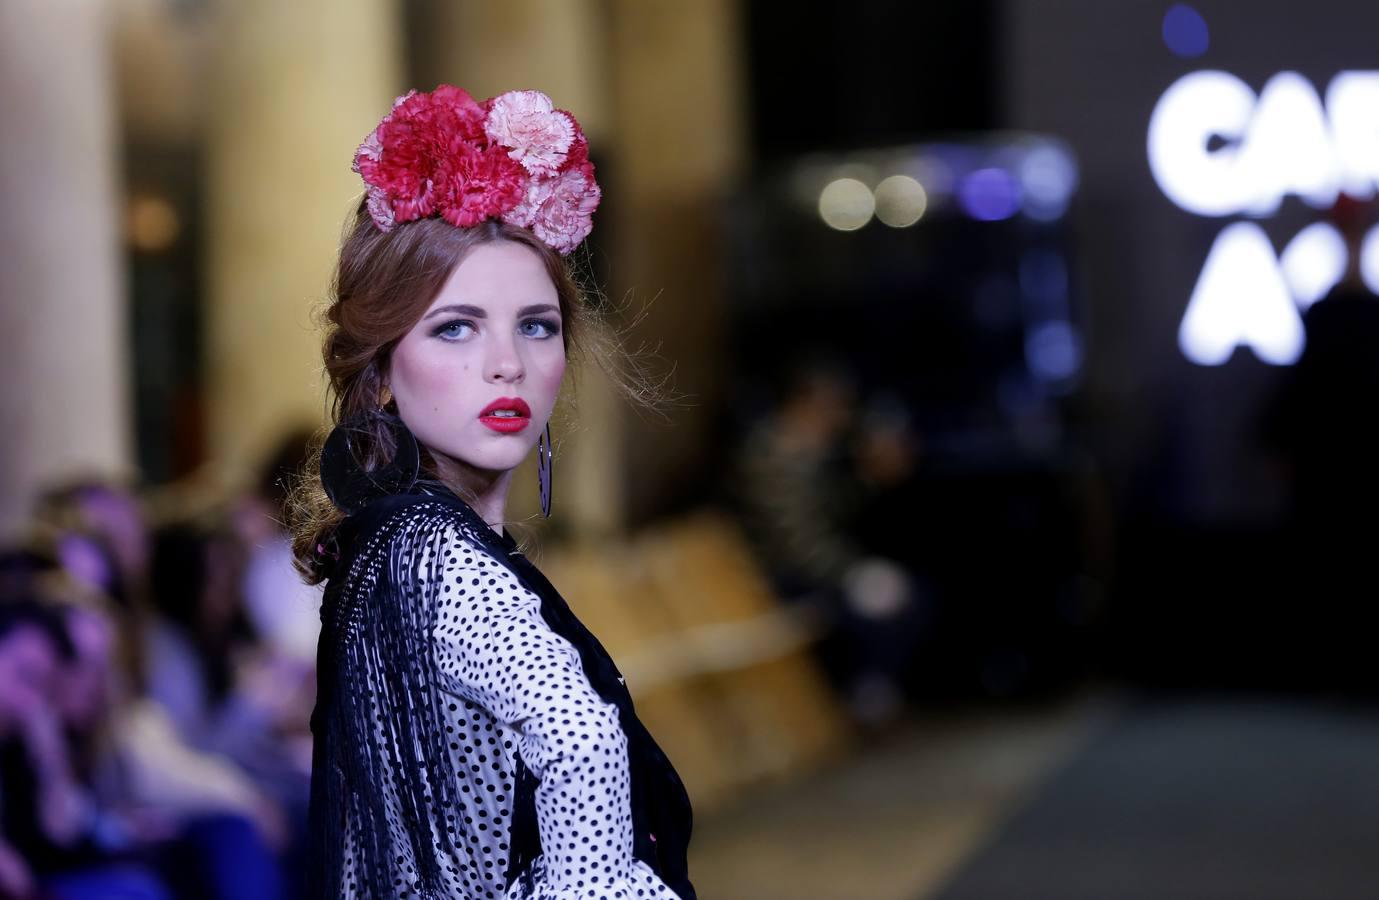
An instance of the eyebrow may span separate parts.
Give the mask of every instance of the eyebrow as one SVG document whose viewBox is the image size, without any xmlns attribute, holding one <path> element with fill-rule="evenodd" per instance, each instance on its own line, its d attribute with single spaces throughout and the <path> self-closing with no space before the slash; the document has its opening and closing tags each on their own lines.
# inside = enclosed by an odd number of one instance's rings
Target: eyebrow
<svg viewBox="0 0 1379 900">
<path fill-rule="evenodd" d="M 487 313 L 482 307 L 466 304 L 453 304 L 436 308 L 427 314 L 423 319 L 429 319 L 447 312 L 470 316 L 476 318 L 487 318 Z M 523 307 L 518 310 L 518 317 L 549 312 L 559 313 L 559 307 L 551 304 L 537 304 Z"/>
</svg>

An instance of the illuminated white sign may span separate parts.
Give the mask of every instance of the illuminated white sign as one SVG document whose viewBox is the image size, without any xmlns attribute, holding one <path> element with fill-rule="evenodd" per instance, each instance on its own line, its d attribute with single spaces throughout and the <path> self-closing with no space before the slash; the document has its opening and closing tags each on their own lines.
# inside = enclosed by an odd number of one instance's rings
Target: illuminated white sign
<svg viewBox="0 0 1379 900">
<path fill-rule="evenodd" d="M 1342 189 L 1358 197 L 1370 197 L 1379 181 L 1379 72 L 1341 72 L 1328 87 L 1326 110 L 1314 87 L 1298 73 L 1283 72 L 1271 77 L 1258 96 L 1240 78 L 1222 71 L 1208 70 L 1188 73 L 1167 89 L 1156 105 L 1149 124 L 1148 154 L 1151 171 L 1166 196 L 1184 210 L 1205 216 L 1266 215 L 1275 212 L 1284 196 L 1292 194 L 1319 208 L 1330 207 Z"/>
<path fill-rule="evenodd" d="M 1258 95 L 1241 79 L 1221 70 L 1189 72 L 1168 88 L 1155 106 L 1149 125 L 1147 146 L 1150 169 L 1163 194 L 1182 209 L 1202 216 L 1267 216 L 1276 212 L 1285 196 L 1296 196 L 1315 208 L 1330 208 L 1342 191 L 1358 198 L 1371 198 L 1379 187 L 1379 71 L 1343 71 L 1333 78 L 1326 91 L 1325 105 L 1313 85 L 1296 72 L 1281 72 L 1268 80 Z M 1342 276 L 1348 263 L 1344 242 L 1331 224 L 1313 223 L 1293 238 L 1278 257 L 1260 225 L 1237 221 L 1224 227 L 1210 248 L 1179 328 L 1179 344 L 1186 357 L 1202 365 L 1220 365 L 1230 358 L 1236 346 L 1248 346 L 1261 361 L 1288 365 L 1300 354 L 1304 340 L 1300 311 L 1320 299 Z M 1379 291 L 1379 228 L 1368 234 L 1361 252 L 1360 271 L 1371 290 Z"/>
<path fill-rule="evenodd" d="M 1263 361 L 1279 366 L 1293 363 L 1305 345 L 1300 312 L 1321 298 L 1343 277 L 1348 261 L 1344 240 L 1332 225 L 1314 222 L 1292 239 L 1277 259 L 1264 229 L 1254 222 L 1235 222 L 1225 227 L 1213 243 L 1193 291 L 1179 329 L 1179 345 L 1186 357 L 1200 365 L 1219 365 L 1227 362 L 1236 346 L 1247 346 Z M 1379 294 L 1379 226 L 1368 233 L 1361 250 L 1360 271 L 1368 288 Z"/>
<path fill-rule="evenodd" d="M 1179 345 L 1188 358 L 1202 365 L 1219 365 L 1228 360 L 1237 345 L 1249 345 L 1261 359 L 1274 364 L 1293 363 L 1304 345 L 1301 320 L 1267 236 L 1255 223 L 1241 222 L 1227 226 L 1215 240 L 1195 287 L 1179 330 Z"/>
<path fill-rule="evenodd" d="M 1343 276 L 1347 262 L 1347 252 L 1343 238 L 1332 225 L 1318 221 L 1306 227 L 1286 246 L 1280 257 L 1279 263 L 1284 277 L 1298 306 L 1305 309 L 1323 297 Z"/>
</svg>

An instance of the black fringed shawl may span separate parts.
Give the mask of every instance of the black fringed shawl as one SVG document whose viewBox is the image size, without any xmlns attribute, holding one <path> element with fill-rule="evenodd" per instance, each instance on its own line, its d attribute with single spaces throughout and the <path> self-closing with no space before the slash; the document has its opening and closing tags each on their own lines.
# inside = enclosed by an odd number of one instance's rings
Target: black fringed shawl
<svg viewBox="0 0 1379 900">
<path fill-rule="evenodd" d="M 365 826 L 354 833 L 356 887 L 368 897 L 445 897 L 442 875 L 447 847 L 433 844 L 427 802 L 454 803 L 460 786 L 447 758 L 443 707 L 449 699 L 439 691 L 429 639 L 436 620 L 435 602 L 414 589 L 412 569 L 432 528 L 408 530 L 418 503 L 471 536 L 541 599 L 541 614 L 552 630 L 577 648 L 590 685 L 606 701 L 616 705 L 627 740 L 635 855 L 684 900 L 696 900 L 685 860 L 693 820 L 688 795 L 673 766 L 635 714 L 631 696 L 610 656 L 536 567 L 521 554 L 510 537 L 496 534 L 471 507 L 440 484 L 420 481 L 406 490 L 377 497 L 338 526 L 322 612 L 323 627 L 318 650 L 318 699 L 312 718 L 314 761 L 311 798 L 311 897 L 340 898 L 347 814 Z M 522 877 L 531 893 L 531 863 L 542 851 L 535 810 L 536 776 L 527 770 L 518 754 L 506 886 Z M 417 865 L 412 886 L 400 886 L 394 881 L 395 839 L 383 818 L 385 798 L 390 795 L 412 828 L 406 838 Z M 378 747 L 373 719 L 380 714 L 395 737 L 391 747 Z M 415 754 L 406 761 L 397 758 L 397 747 L 413 747 Z M 390 785 L 382 775 L 390 768 L 395 775 Z M 463 840 L 463 829 L 448 838 Z"/>
</svg>

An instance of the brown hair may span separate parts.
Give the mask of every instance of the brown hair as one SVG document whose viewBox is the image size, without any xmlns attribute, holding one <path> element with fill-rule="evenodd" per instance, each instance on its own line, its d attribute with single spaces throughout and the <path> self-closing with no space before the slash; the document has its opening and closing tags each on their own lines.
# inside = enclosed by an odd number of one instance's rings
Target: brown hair
<svg viewBox="0 0 1379 900">
<path fill-rule="evenodd" d="M 331 394 L 330 422 L 313 437 L 305 466 L 292 485 L 285 510 L 293 536 L 294 565 L 310 585 L 327 577 L 316 547 L 325 542 L 345 515 L 330 501 L 320 482 L 320 452 L 331 429 L 342 420 L 358 416 L 365 422 L 360 461 L 370 472 L 390 462 L 396 449 L 392 432 L 379 409 L 396 414 L 395 400 L 382 403 L 385 372 L 392 350 L 421 317 L 456 266 L 476 245 L 505 240 L 529 247 L 541 258 L 557 291 L 563 324 L 561 332 L 568 360 L 574 362 L 589 352 L 623 392 L 636 401 L 654 406 L 657 391 L 635 367 L 625 371 L 608 364 L 623 356 L 615 341 L 583 299 L 567 261 L 528 230 L 493 219 L 462 229 L 437 218 L 425 218 L 399 224 L 386 233 L 375 227 L 362 197 L 343 240 L 324 318 L 323 357 Z M 438 477 L 439 464 L 423 445 L 420 462 L 427 476 Z"/>
</svg>

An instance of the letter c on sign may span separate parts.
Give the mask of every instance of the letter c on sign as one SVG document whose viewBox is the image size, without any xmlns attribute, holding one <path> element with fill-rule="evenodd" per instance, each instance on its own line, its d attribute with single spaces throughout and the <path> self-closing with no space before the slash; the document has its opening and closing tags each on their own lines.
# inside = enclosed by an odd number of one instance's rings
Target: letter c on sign
<svg viewBox="0 0 1379 900">
<path fill-rule="evenodd" d="M 1248 128 L 1257 97 L 1245 82 L 1227 72 L 1204 69 L 1184 75 L 1166 90 L 1156 105 L 1149 124 L 1147 152 L 1151 171 L 1161 190 L 1180 208 L 1205 216 L 1224 216 L 1242 210 L 1251 200 L 1248 185 L 1243 184 L 1236 164 L 1241 142 Z M 1212 151 L 1208 145 L 1213 136 L 1226 140 L 1225 145 Z"/>
</svg>

